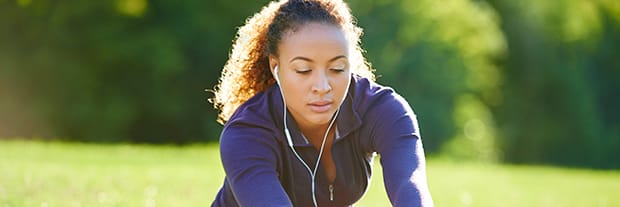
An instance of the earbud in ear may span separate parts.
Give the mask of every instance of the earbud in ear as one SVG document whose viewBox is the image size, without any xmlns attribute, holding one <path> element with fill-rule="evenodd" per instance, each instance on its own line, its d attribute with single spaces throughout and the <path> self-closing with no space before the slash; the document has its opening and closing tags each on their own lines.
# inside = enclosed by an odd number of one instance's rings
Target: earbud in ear
<svg viewBox="0 0 620 207">
<path fill-rule="evenodd" d="M 278 66 L 277 64 L 274 68 L 274 75 L 273 73 L 274 78 L 279 85 L 280 83 L 278 76 Z"/>
</svg>

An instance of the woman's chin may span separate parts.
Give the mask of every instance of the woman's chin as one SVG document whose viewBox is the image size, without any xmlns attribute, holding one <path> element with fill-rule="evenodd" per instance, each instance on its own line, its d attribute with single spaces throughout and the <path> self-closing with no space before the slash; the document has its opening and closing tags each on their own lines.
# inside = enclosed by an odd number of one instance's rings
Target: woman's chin
<svg viewBox="0 0 620 207">
<path fill-rule="evenodd" d="M 322 114 L 316 114 L 312 116 L 307 119 L 311 124 L 319 126 L 320 125 L 326 125 L 330 123 L 333 116 L 333 113 L 324 113 Z"/>
</svg>

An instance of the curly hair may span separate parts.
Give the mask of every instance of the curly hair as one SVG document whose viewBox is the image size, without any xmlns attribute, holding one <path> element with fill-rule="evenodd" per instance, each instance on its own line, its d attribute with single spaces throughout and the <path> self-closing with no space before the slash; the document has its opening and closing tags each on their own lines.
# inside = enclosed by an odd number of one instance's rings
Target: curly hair
<svg viewBox="0 0 620 207">
<path fill-rule="evenodd" d="M 363 56 L 364 52 L 360 45 L 360 38 L 363 30 L 357 26 L 347 4 L 341 0 L 281 0 L 270 3 L 252 17 L 247 19 L 245 25 L 239 28 L 229 58 L 224 67 L 218 84 L 214 89 L 214 98 L 210 99 L 215 108 L 219 110 L 218 122 L 225 123 L 239 106 L 256 94 L 265 90 L 275 82 L 270 70 L 269 61 L 269 55 L 279 56 L 277 49 L 282 37 L 286 32 L 295 31 L 300 27 L 311 22 L 327 23 L 337 26 L 343 30 L 351 49 L 350 55 L 351 69 L 352 73 L 368 78 L 374 81 L 375 77 L 372 68 Z"/>
</svg>

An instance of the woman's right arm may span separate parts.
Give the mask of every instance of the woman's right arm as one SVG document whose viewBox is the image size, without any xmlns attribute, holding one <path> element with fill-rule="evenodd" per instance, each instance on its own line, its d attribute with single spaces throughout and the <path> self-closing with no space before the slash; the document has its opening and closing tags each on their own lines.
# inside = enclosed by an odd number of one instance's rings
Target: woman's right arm
<svg viewBox="0 0 620 207">
<path fill-rule="evenodd" d="M 278 145 L 277 141 L 271 138 L 273 136 L 269 131 L 258 128 L 243 126 L 228 126 L 222 133 L 220 144 L 220 149 L 221 157 L 227 180 L 231 187 L 236 200 L 239 206 L 292 206 L 291 202 L 279 181 L 277 169 Z"/>
</svg>

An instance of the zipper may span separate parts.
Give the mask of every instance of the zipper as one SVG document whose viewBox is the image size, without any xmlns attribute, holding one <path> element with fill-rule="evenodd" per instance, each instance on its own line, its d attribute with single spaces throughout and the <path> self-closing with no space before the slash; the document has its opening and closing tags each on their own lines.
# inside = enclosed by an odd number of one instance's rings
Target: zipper
<svg viewBox="0 0 620 207">
<path fill-rule="evenodd" d="M 333 201 L 334 198 L 333 193 L 333 184 L 330 184 L 329 187 L 330 197 L 330 201 Z"/>
</svg>

